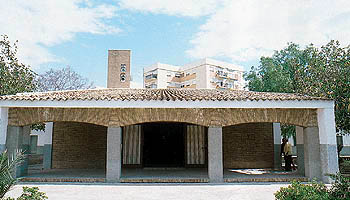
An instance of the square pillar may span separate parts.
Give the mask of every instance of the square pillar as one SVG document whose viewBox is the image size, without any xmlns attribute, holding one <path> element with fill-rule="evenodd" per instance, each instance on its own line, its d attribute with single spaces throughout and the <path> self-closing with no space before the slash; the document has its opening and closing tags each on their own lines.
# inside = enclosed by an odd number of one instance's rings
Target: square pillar
<svg viewBox="0 0 350 200">
<path fill-rule="evenodd" d="M 222 183 L 223 181 L 223 152 L 222 131 L 222 127 L 209 127 L 208 130 L 208 171 L 209 181 L 213 183 Z"/>
<path fill-rule="evenodd" d="M 303 131 L 304 131 L 303 127 L 296 126 L 296 140 L 297 156 L 298 172 L 299 174 L 304 176 L 305 175 L 305 171 L 304 154 L 304 135 Z"/>
<path fill-rule="evenodd" d="M 31 130 L 29 126 L 24 127 L 14 126 L 8 126 L 7 132 L 8 132 L 6 140 L 6 147 L 8 151 L 8 156 L 13 156 L 16 152 L 18 150 L 22 150 L 25 155 L 26 155 L 24 160 L 21 165 L 16 166 L 16 170 L 14 176 L 15 177 L 20 177 L 26 175 L 28 170 L 28 158 L 29 148 L 30 130 Z"/>
<path fill-rule="evenodd" d="M 274 168 L 277 169 L 281 169 L 282 165 L 281 147 L 281 130 L 280 123 L 273 123 L 273 128 L 274 146 Z"/>
<path fill-rule="evenodd" d="M 320 151 L 319 138 L 318 131 L 318 127 L 307 127 L 303 129 L 304 135 L 303 139 L 304 143 L 304 150 L 305 176 L 311 179 L 315 178 L 319 180 L 322 180 L 321 171 Z"/>
<path fill-rule="evenodd" d="M 8 108 L 6 108 L 0 107 L 0 152 L 1 154 L 4 150 L 5 152 L 6 146 L 7 128 L 8 124 Z"/>
<path fill-rule="evenodd" d="M 107 150 L 106 171 L 106 180 L 109 182 L 120 182 L 121 172 L 121 152 L 122 146 L 121 148 L 122 140 L 122 132 L 121 127 L 108 127 L 107 132 Z"/>
<path fill-rule="evenodd" d="M 52 141 L 53 129 L 54 123 L 52 122 L 47 122 L 49 123 L 45 123 L 45 133 L 41 136 L 38 137 L 45 137 L 43 138 L 44 142 L 43 157 L 43 167 L 45 170 L 53 168 L 52 167 Z"/>
<path fill-rule="evenodd" d="M 334 174 L 339 171 L 338 156 L 336 138 L 335 120 L 334 111 L 334 107 L 331 108 L 317 109 L 317 115 L 319 131 L 320 156 L 320 163 L 321 172 L 323 182 L 329 183 L 333 180 L 326 174 Z"/>
<path fill-rule="evenodd" d="M 21 173 L 20 171 L 20 176 L 23 176 L 28 174 L 28 166 L 29 160 L 28 156 L 30 153 L 30 139 L 31 127 L 29 126 L 24 126 L 23 128 L 22 143 L 19 148 L 22 149 L 23 152 L 25 156 L 24 160 L 20 167 Z"/>
</svg>

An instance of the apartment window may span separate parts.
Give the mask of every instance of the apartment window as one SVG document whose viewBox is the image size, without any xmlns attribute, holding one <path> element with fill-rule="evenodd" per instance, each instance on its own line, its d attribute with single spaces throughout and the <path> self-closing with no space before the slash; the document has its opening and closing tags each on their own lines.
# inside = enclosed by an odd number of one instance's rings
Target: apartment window
<svg viewBox="0 0 350 200">
<path fill-rule="evenodd" d="M 145 79 L 150 79 L 154 78 L 157 79 L 157 74 L 149 74 L 145 76 Z"/>
</svg>

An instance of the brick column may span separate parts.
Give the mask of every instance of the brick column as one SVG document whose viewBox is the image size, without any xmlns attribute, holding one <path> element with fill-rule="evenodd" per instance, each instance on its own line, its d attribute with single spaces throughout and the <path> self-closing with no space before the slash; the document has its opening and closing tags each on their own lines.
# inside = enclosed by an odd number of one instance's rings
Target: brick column
<svg viewBox="0 0 350 200">
<path fill-rule="evenodd" d="M 305 175 L 305 171 L 304 154 L 304 138 L 303 127 L 296 126 L 296 139 L 297 155 L 298 173 L 301 175 Z"/>
<path fill-rule="evenodd" d="M 223 154 L 222 131 L 222 127 L 209 127 L 208 130 L 208 171 L 209 181 L 213 183 L 219 183 L 223 182 Z"/>
<path fill-rule="evenodd" d="M 6 148 L 6 139 L 7 135 L 8 117 L 8 108 L 4 108 L 0 107 L 0 153 L 2 153 Z"/>
<path fill-rule="evenodd" d="M 281 147 L 281 130 L 280 123 L 273 123 L 273 128 L 274 146 L 274 168 L 277 169 L 281 169 L 282 165 Z"/>
<path fill-rule="evenodd" d="M 107 158 L 106 163 L 106 180 L 109 182 L 120 182 L 121 172 L 121 149 L 122 136 L 121 127 L 108 127 L 107 132 Z"/>
<path fill-rule="evenodd" d="M 52 167 L 52 141 L 53 129 L 54 123 L 52 122 L 48 122 L 50 123 L 45 123 L 45 133 L 41 136 L 38 137 L 45 137 L 43 138 L 44 142 L 43 157 L 43 168 L 46 169 L 51 169 Z"/>
<path fill-rule="evenodd" d="M 320 156 L 320 162 L 321 174 L 323 182 L 328 183 L 332 181 L 327 174 L 334 174 L 339 171 L 338 160 L 336 137 L 335 121 L 334 110 L 332 107 L 327 109 L 317 109 L 317 115 L 319 131 Z"/>
</svg>

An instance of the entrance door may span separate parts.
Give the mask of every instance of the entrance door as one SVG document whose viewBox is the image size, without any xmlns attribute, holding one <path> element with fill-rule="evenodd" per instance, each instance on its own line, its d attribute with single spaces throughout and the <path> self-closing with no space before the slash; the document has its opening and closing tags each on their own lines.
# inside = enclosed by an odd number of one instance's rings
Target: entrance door
<svg viewBox="0 0 350 200">
<path fill-rule="evenodd" d="M 145 167 L 184 167 L 184 128 L 183 124 L 179 123 L 149 123 L 143 125 L 144 140 L 143 153 L 143 163 Z"/>
</svg>

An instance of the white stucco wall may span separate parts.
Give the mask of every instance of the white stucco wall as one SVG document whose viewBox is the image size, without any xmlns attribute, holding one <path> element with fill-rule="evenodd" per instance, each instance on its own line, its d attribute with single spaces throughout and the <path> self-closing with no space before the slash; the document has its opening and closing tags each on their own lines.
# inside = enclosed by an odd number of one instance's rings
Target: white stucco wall
<svg viewBox="0 0 350 200">
<path fill-rule="evenodd" d="M 44 146 L 45 142 L 45 135 L 44 137 L 45 131 L 43 131 L 31 130 L 31 134 L 29 135 L 34 136 L 38 136 L 38 139 L 37 146 Z"/>
<path fill-rule="evenodd" d="M 6 143 L 6 137 L 8 121 L 8 108 L 1 108 L 0 106 L 0 145 L 5 145 Z M 0 150 L 1 152 L 1 148 Z"/>
</svg>

